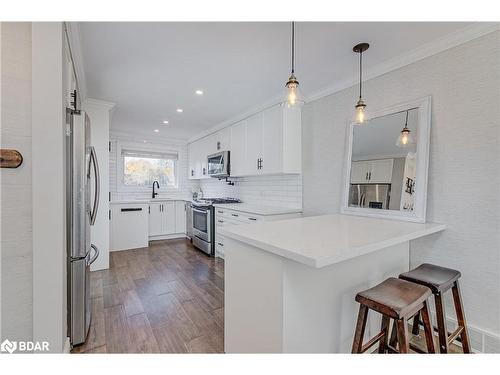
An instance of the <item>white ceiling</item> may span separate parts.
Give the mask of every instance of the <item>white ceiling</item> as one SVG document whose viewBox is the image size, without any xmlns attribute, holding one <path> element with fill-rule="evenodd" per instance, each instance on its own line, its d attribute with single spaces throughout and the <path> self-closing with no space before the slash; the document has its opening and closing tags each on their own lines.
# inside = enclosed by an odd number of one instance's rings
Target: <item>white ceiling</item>
<svg viewBox="0 0 500 375">
<path fill-rule="evenodd" d="M 365 126 L 354 126 L 353 133 L 352 160 L 366 160 L 389 157 L 405 157 L 410 152 L 416 152 L 416 144 L 403 148 L 396 146 L 396 142 L 405 124 L 406 111 L 396 113 L 373 119 Z M 417 138 L 418 110 L 413 108 L 409 113 L 407 125 L 416 143 Z"/>
<path fill-rule="evenodd" d="M 290 68 L 290 23 L 110 23 L 86 22 L 80 24 L 83 60 L 89 97 L 113 102 L 117 104 L 112 121 L 112 129 L 154 136 L 154 129 L 160 129 L 159 136 L 180 139 L 187 139 L 218 124 L 278 98 L 288 77 Z M 351 48 L 359 42 L 369 42 L 371 46 L 364 56 L 364 65 L 368 68 L 392 59 L 470 25 L 470 23 L 297 23 L 296 28 L 296 74 L 306 96 L 318 92 L 347 79 L 355 79 L 358 69 L 358 58 Z M 201 88 L 205 94 L 199 97 L 193 92 Z M 183 114 L 176 113 L 176 108 L 183 108 Z M 169 120 L 169 125 L 163 125 L 162 120 Z"/>
</svg>

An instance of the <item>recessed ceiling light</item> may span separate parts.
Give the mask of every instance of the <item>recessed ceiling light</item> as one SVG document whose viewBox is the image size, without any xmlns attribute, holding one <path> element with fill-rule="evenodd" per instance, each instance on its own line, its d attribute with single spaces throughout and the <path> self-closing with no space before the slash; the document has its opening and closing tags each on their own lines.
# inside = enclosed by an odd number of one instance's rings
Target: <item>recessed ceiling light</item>
<svg viewBox="0 0 500 375">
<path fill-rule="evenodd" d="M 154 129 L 154 132 L 158 133 L 159 131 L 159 129 Z"/>
<path fill-rule="evenodd" d="M 179 113 L 182 113 L 183 111 L 183 109 L 179 108 L 175 110 Z"/>
<path fill-rule="evenodd" d="M 198 95 L 203 95 L 203 91 L 198 89 L 199 90 L 197 90 L 194 92 Z"/>
<path fill-rule="evenodd" d="M 147 141 L 145 140 L 142 142 L 147 143 Z"/>
<path fill-rule="evenodd" d="M 164 120 L 163 123 L 163 124 L 167 124 L 170 122 L 168 120 Z"/>
</svg>

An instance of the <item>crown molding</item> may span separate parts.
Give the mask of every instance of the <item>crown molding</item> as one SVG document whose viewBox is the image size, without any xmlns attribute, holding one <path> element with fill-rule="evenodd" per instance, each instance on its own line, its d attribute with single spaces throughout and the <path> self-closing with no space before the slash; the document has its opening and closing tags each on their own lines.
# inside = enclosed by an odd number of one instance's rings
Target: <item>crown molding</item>
<svg viewBox="0 0 500 375">
<path fill-rule="evenodd" d="M 172 145 L 183 146 L 187 145 L 188 141 L 184 139 L 171 138 L 167 136 L 162 136 L 161 134 L 149 135 L 140 132 L 126 131 L 122 130 L 110 129 L 110 138 L 114 138 L 122 140 L 128 140 L 140 143 L 145 140 L 149 143 L 154 144 L 161 144 Z"/>
<path fill-rule="evenodd" d="M 84 62 L 82 50 L 80 27 L 78 22 L 64 22 L 67 34 L 69 47 L 70 47 L 71 55 L 75 71 L 76 78 L 78 83 L 79 93 L 82 102 L 87 99 L 87 88 L 85 71 L 84 66 Z"/>
<path fill-rule="evenodd" d="M 425 44 L 407 53 L 398 56 L 365 70 L 363 74 L 366 81 L 432 56 L 490 33 L 500 30 L 500 23 L 496 22 L 478 22 L 461 29 Z M 204 137 L 266 109 L 281 102 L 282 97 L 275 97 L 261 105 L 253 107 L 244 113 L 224 121 L 190 138 L 187 143 L 189 143 Z M 306 103 L 314 101 L 333 94 L 356 85 L 358 82 L 357 76 L 352 76 L 318 91 L 312 93 L 306 97 Z"/>
<path fill-rule="evenodd" d="M 110 118 L 113 113 L 116 107 L 116 103 L 111 102 L 98 99 L 90 98 L 86 98 L 83 103 L 83 107 L 89 106 L 95 106 L 103 108 L 108 110 L 110 114 Z"/>
</svg>

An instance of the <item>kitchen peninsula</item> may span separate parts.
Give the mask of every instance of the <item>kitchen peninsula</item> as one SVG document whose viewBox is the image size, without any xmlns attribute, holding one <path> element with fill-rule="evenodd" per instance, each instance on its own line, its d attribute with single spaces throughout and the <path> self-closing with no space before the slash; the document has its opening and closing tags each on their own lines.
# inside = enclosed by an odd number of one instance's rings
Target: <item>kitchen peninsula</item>
<svg viewBox="0 0 500 375">
<path fill-rule="evenodd" d="M 225 353 L 265 352 L 280 353 L 345 353 L 350 351 L 358 307 L 354 300 L 356 293 L 409 269 L 409 241 L 445 230 L 445 225 L 432 223 L 423 224 L 336 214 L 220 228 L 227 242 L 225 258 Z M 380 318 L 373 315 L 367 326 L 368 334 L 372 335 L 379 330 Z"/>
</svg>

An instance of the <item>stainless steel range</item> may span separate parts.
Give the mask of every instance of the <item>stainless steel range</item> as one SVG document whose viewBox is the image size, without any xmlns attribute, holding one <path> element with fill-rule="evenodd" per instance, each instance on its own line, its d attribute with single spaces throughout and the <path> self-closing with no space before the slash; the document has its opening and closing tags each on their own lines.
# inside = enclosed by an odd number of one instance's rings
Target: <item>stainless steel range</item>
<svg viewBox="0 0 500 375">
<path fill-rule="evenodd" d="M 222 204 L 241 203 L 240 199 L 230 198 L 205 198 L 200 200 L 196 200 L 192 202 L 192 230 L 193 234 L 192 238 L 192 242 L 194 246 L 211 256 L 214 256 L 215 252 L 215 215 L 214 204 Z"/>
</svg>

